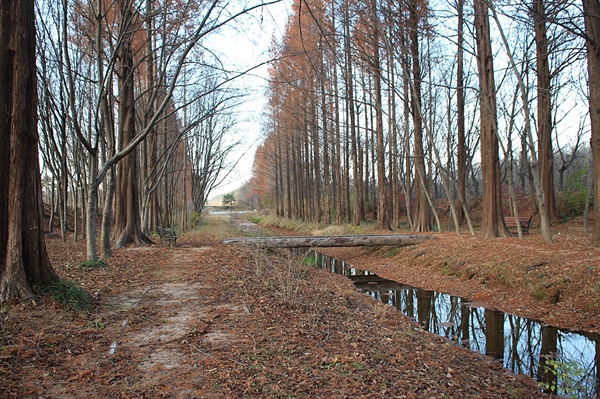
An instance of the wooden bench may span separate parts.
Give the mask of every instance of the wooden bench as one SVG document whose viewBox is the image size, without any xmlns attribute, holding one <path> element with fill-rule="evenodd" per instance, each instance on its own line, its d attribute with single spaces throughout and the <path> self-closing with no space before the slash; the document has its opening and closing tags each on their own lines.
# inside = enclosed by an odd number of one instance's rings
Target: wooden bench
<svg viewBox="0 0 600 399">
<path fill-rule="evenodd" d="M 160 243 L 161 245 L 166 244 L 171 245 L 175 245 L 177 237 L 175 231 L 173 230 L 169 230 L 162 228 L 164 227 L 157 226 L 156 230 L 159 236 Z"/>
<path fill-rule="evenodd" d="M 532 218 L 533 217 L 519 217 L 518 221 L 524 234 L 529 234 L 529 229 L 531 224 Z M 508 229 L 517 229 L 517 222 L 515 217 L 511 217 L 505 216 L 504 219 L 505 224 Z"/>
</svg>

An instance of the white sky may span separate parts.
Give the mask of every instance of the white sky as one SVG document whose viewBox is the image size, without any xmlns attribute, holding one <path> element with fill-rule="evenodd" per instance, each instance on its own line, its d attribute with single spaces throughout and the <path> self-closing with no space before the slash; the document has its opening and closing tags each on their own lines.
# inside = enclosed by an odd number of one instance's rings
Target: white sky
<svg viewBox="0 0 600 399">
<path fill-rule="evenodd" d="M 252 17 L 242 19 L 236 24 L 213 36 L 205 45 L 221 54 L 221 62 L 236 70 L 245 70 L 269 60 L 268 51 L 274 37 L 278 40 L 282 37 L 288 17 L 289 1 L 283 0 L 278 3 L 253 12 Z M 244 104 L 238 111 L 238 123 L 235 128 L 236 133 L 242 136 L 243 142 L 239 148 L 230 158 L 231 162 L 239 161 L 234 169 L 226 179 L 223 185 L 212 191 L 211 197 L 225 194 L 233 191 L 250 179 L 255 151 L 261 140 L 261 130 L 262 116 L 266 102 L 266 81 L 268 65 L 264 65 L 235 81 L 235 85 L 249 91 L 249 96 L 244 100 Z"/>
</svg>

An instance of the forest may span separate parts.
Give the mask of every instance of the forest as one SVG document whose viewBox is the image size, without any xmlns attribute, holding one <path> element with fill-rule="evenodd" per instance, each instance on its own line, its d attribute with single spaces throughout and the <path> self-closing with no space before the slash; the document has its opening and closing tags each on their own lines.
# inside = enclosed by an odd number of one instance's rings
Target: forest
<svg viewBox="0 0 600 399">
<path fill-rule="evenodd" d="M 231 2 L 212 0 L 1 0 L 0 11 L 0 396 L 13 398 L 68 397 L 221 397 L 436 397 L 539 398 L 551 394 L 597 398 L 600 345 L 599 327 L 600 161 L 600 8 L 599 0 L 527 1 L 480 0 L 328 2 L 267 0 Z M 378 226 L 368 231 L 411 230 L 421 234 L 411 245 L 329 249 L 333 262 L 359 276 L 408 283 L 413 316 L 400 314 L 399 294 L 365 295 L 350 279 L 318 268 L 331 264 L 320 255 L 229 245 L 226 238 L 264 229 L 255 222 L 269 212 L 281 218 L 350 231 L 368 223 Z M 267 71 L 266 109 L 257 109 L 263 130 L 251 177 L 242 190 L 224 195 L 222 205 L 229 208 L 245 203 L 259 212 L 206 212 L 207 200 L 234 170 L 247 132 L 240 119 L 260 85 L 245 85 L 244 77 L 258 77 L 263 66 Z M 236 66 L 226 55 L 224 46 L 242 48 L 235 34 L 257 39 L 256 30 L 272 30 L 268 60 Z M 435 291 L 454 297 L 449 306 L 454 316 L 479 303 L 488 304 L 460 322 L 442 318 L 432 303 Z M 524 357 L 493 345 L 539 332 Z M 534 215 L 538 224 L 526 240 L 515 218 L 518 238 L 510 238 L 508 218 Z M 582 348 L 562 340 L 558 326 L 587 335 Z M 290 6 L 282 37 L 273 26 L 282 5 Z M 477 354 L 468 347 L 475 335 L 486 338 L 486 348 Z M 431 323 L 446 330 L 443 337 L 430 334 L 423 328 Z M 564 361 L 562 349 L 576 349 L 575 361 Z M 506 336 L 504 319 L 517 328 Z M 271 227 L 268 233 L 294 235 Z M 577 225 L 584 214 L 585 231 Z"/>
<path fill-rule="evenodd" d="M 464 225 L 486 237 L 507 236 L 504 215 L 519 216 L 519 198 L 529 195 L 539 217 L 543 237 L 552 243 L 550 225 L 564 216 L 587 209 L 598 197 L 598 127 L 599 6 L 597 1 L 466 2 L 458 1 L 356 2 L 293 1 L 283 37 L 272 37 L 268 74 L 268 102 L 263 123 L 264 142 L 257 151 L 250 186 L 260 205 L 283 217 L 320 222 L 358 224 L 370 218 L 382 229 L 395 229 L 404 224 L 414 231 L 442 230 L 439 211 L 449 214 L 457 233 Z M 151 242 L 148 234 L 158 226 L 176 226 L 183 231 L 201 220 L 206 199 L 233 168 L 232 154 L 244 137 L 236 119 L 250 89 L 236 83 L 260 65 L 232 68 L 210 43 L 216 38 L 260 24 L 271 15 L 268 10 L 279 1 L 242 3 L 119 0 L 115 2 L 65 0 L 21 5 L 33 14 L 3 11 L 1 98 L 3 102 L 1 181 L 3 210 L 1 214 L 3 281 L 13 281 L 10 270 L 20 271 L 22 259 L 27 257 L 25 275 L 34 286 L 52 275 L 44 255 L 40 213 L 59 220 L 62 239 L 67 240 L 67 211 L 75 213 L 74 240 L 86 239 L 88 260 L 109 259 L 114 248 Z M 24 291 L 7 282 L 1 297 L 21 296 Z M 470 215 L 473 206 L 481 208 L 480 224 L 474 227 Z M 600 246 L 600 229 L 594 226 L 592 246 Z"/>
<path fill-rule="evenodd" d="M 283 38 L 272 47 L 274 61 L 269 70 L 269 99 L 265 141 L 257 152 L 250 187 L 256 199 L 282 217 L 317 222 L 357 225 L 371 219 L 382 229 L 408 228 L 418 232 L 451 228 L 460 233 L 460 228 L 489 237 L 508 236 L 503 216 L 533 216 L 520 209 L 524 201 L 533 205 L 546 241 L 552 242 L 551 225 L 570 216 L 583 214 L 598 196 L 598 167 L 593 167 L 598 161 L 596 88 L 598 45 L 598 4 L 594 1 L 413 1 L 393 2 L 373 1 L 295 1 Z M 596 228 L 593 242 L 596 247 L 600 242 Z M 472 210 L 478 210 L 477 224 L 471 216 Z M 439 219 L 449 219 L 448 227 Z"/>
</svg>

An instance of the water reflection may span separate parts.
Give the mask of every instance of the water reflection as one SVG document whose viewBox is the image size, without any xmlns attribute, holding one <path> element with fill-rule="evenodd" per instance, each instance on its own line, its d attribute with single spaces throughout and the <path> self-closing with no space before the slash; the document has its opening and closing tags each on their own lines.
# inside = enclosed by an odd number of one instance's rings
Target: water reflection
<svg viewBox="0 0 600 399">
<path fill-rule="evenodd" d="M 471 306 L 467 299 L 451 296 L 447 294 L 415 288 L 382 278 L 371 272 L 357 269 L 346 263 L 316 252 L 317 263 L 321 268 L 349 277 L 360 290 L 413 318 L 425 329 L 453 341 L 458 345 L 466 347 L 500 360 L 505 368 L 518 373 L 525 374 L 539 381 L 541 387 L 545 392 L 579 398 L 597 398 L 600 378 L 598 374 L 598 365 L 600 361 L 600 335 L 577 333 L 544 325 L 537 321 L 489 309 Z"/>
</svg>

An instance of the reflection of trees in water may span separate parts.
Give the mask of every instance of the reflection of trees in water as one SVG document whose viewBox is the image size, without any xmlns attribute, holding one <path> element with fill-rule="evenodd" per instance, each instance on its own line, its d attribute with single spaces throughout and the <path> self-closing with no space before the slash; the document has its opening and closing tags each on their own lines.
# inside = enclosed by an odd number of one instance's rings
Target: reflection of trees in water
<svg viewBox="0 0 600 399">
<path fill-rule="evenodd" d="M 600 378 L 597 371 L 600 363 L 600 336 L 587 337 L 543 325 L 536 321 L 521 317 L 479 307 L 470 308 L 468 300 L 436 292 L 423 290 L 380 278 L 372 273 L 354 269 L 346 262 L 323 261 L 328 270 L 348 276 L 364 276 L 357 285 L 374 298 L 394 307 L 406 315 L 414 319 L 428 331 L 450 339 L 463 346 L 502 360 L 503 366 L 514 372 L 527 375 L 551 386 L 558 386 L 558 393 L 584 398 L 596 398 Z M 370 284 L 368 276 L 374 277 Z"/>
<path fill-rule="evenodd" d="M 551 361 L 555 358 L 557 351 L 557 329 L 549 326 L 542 326 L 541 331 L 541 341 L 540 360 L 538 365 L 537 376 L 538 381 L 544 384 L 544 392 L 549 393 L 553 392 L 552 387 L 557 387 L 557 374 L 555 364 Z"/>
<path fill-rule="evenodd" d="M 539 323 L 534 321 L 517 316 L 511 315 L 506 315 L 510 333 L 507 344 L 507 358 L 504 366 L 511 370 L 532 376 L 536 376 L 536 365 L 540 356 Z"/>
<path fill-rule="evenodd" d="M 504 322 L 504 313 L 488 309 L 485 309 L 484 313 L 485 323 L 486 351 L 484 352 L 489 356 L 498 359 L 504 359 L 504 336 L 503 332 Z"/>
</svg>

